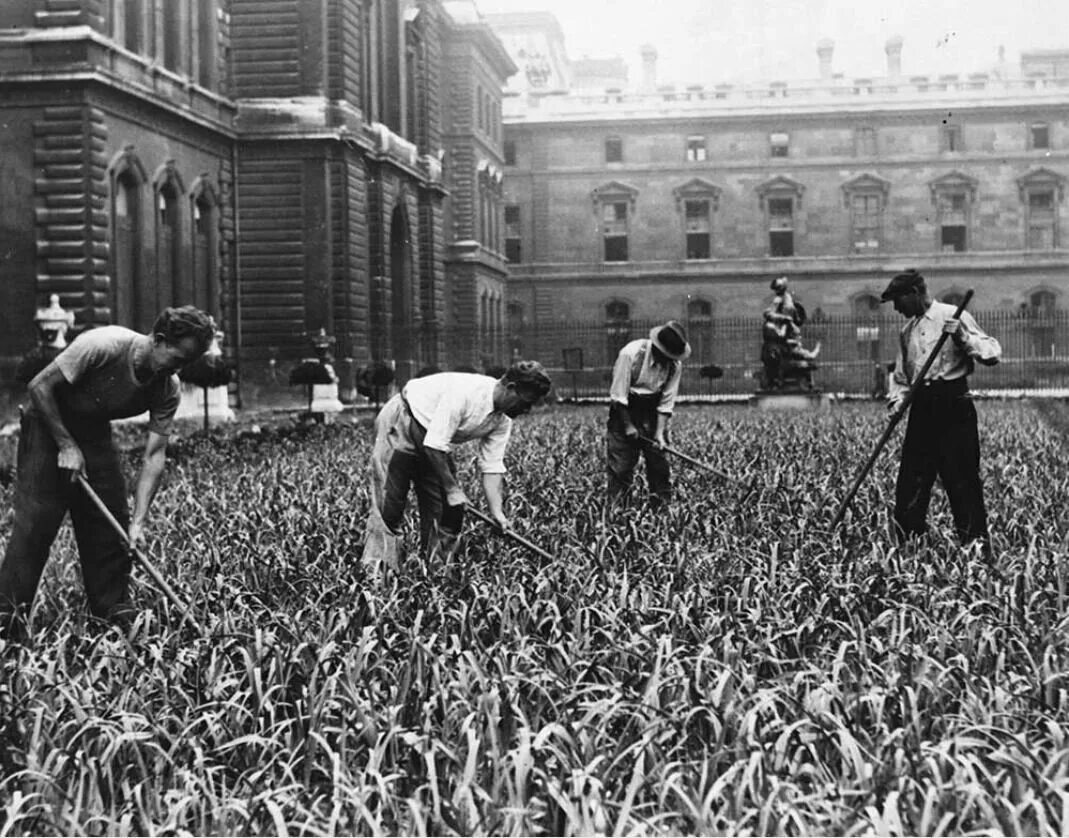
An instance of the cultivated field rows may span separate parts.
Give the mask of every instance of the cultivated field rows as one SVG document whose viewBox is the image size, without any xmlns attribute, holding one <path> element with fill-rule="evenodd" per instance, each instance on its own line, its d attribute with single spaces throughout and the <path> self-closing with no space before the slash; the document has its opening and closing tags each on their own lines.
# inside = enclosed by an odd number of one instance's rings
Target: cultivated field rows
<svg viewBox="0 0 1069 838">
<path fill-rule="evenodd" d="M 992 568 L 955 546 L 942 493 L 933 505 L 935 537 L 927 547 L 899 551 L 887 533 L 897 444 L 882 458 L 837 535 L 827 531 L 838 501 L 884 426 L 879 406 L 857 405 L 791 416 L 736 407 L 684 408 L 676 416 L 674 445 L 741 479 L 737 486 L 676 465 L 677 500 L 667 512 L 603 509 L 603 410 L 550 409 L 517 422 L 510 450 L 510 515 L 517 531 L 557 556 L 547 563 L 476 523 L 453 561 L 409 559 L 386 588 L 368 589 L 358 560 L 367 500 L 363 474 L 371 439 L 368 423 L 182 440 L 174 446 L 151 526 L 151 556 L 212 634 L 201 640 L 146 582 L 136 585 L 136 602 L 146 609 L 131 635 L 87 629 L 72 537 L 64 530 L 38 598 L 32 645 L 0 650 L 0 834 L 53 834 L 1063 834 L 1069 827 L 1069 713 L 1066 502 L 1069 480 L 1064 435 L 1027 402 L 980 405 L 984 476 L 997 564 Z M 481 500 L 474 474 L 465 466 L 470 495 Z"/>
</svg>

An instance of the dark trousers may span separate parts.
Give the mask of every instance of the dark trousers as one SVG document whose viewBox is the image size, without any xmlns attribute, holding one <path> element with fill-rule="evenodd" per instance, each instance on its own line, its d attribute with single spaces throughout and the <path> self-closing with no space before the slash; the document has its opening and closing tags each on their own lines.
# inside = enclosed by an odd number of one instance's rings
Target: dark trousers
<svg viewBox="0 0 1069 838">
<path fill-rule="evenodd" d="M 927 529 L 927 515 L 933 483 L 938 475 L 948 496 L 958 537 L 964 545 L 980 539 L 987 547 L 987 519 L 979 470 L 980 457 L 976 410 L 963 378 L 950 382 L 934 382 L 918 389 L 911 405 L 896 486 L 895 522 L 900 539 L 925 533 Z"/>
<path fill-rule="evenodd" d="M 649 443 L 636 439 L 628 439 L 624 432 L 626 424 L 617 407 L 614 403 L 610 408 L 606 443 L 609 499 L 614 500 L 626 496 L 629 492 L 640 455 L 644 458 L 651 505 L 658 506 L 671 500 L 671 479 L 669 463 L 664 452 Z M 632 423 L 638 430 L 640 436 L 650 439 L 654 437 L 657 421 L 656 408 L 661 396 L 656 395 L 648 398 L 631 396 L 628 409 Z"/>
<path fill-rule="evenodd" d="M 78 484 L 70 482 L 70 472 L 57 468 L 58 447 L 43 420 L 28 411 L 22 418 L 17 457 L 13 528 L 0 567 L 0 622 L 6 623 L 16 609 L 30 608 L 50 552 L 51 545 L 68 510 L 71 515 L 89 608 L 94 615 L 107 620 L 129 609 L 129 581 L 131 557 L 126 545 Z M 126 488 L 118 455 L 108 423 L 76 428 L 69 424 L 84 455 L 89 482 L 122 526 L 128 527 Z"/>
</svg>

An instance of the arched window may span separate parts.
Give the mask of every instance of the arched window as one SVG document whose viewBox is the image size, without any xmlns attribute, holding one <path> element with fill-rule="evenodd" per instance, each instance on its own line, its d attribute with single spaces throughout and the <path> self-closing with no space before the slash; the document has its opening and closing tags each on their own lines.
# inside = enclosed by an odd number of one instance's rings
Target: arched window
<svg viewBox="0 0 1069 838">
<path fill-rule="evenodd" d="M 112 323 L 137 329 L 142 327 L 146 318 L 139 313 L 138 296 L 140 281 L 141 232 L 140 209 L 140 181 L 131 169 L 127 169 L 116 176 L 113 190 L 111 267 L 112 281 Z"/>
<path fill-rule="evenodd" d="M 213 191 L 205 185 L 192 199 L 193 227 L 192 304 L 211 314 L 218 319 L 219 315 L 219 307 L 217 275 L 217 235 L 218 223 L 217 208 Z"/>
<path fill-rule="evenodd" d="M 607 358 L 607 363 L 611 366 L 615 361 L 620 349 L 631 340 L 631 307 L 629 303 L 619 300 L 612 300 L 605 305 L 605 323 Z"/>
<path fill-rule="evenodd" d="M 173 180 L 162 183 L 156 197 L 157 271 L 155 294 L 148 294 L 150 299 L 154 297 L 154 308 L 157 312 L 165 307 L 176 304 L 181 282 L 181 246 L 179 208 L 179 195 Z M 180 304 L 188 302 L 183 299 Z"/>
</svg>

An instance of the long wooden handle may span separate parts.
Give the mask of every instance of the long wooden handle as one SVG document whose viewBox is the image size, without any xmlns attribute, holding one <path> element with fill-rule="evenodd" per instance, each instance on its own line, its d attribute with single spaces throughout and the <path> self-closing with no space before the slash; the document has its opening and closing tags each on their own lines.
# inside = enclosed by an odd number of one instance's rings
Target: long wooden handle
<svg viewBox="0 0 1069 838">
<path fill-rule="evenodd" d="M 704 470 L 730 482 L 738 482 L 737 478 L 717 469 L 710 465 L 694 458 L 674 448 L 667 446 L 663 446 L 662 450 L 682 460 L 692 466 Z M 649 444 L 654 444 L 653 440 L 640 435 L 641 440 Z"/>
<path fill-rule="evenodd" d="M 511 530 L 502 530 L 502 534 L 507 537 L 543 558 L 552 561 L 555 557 L 530 541 Z M 478 509 L 468 504 L 466 511 L 481 521 L 494 527 L 500 530 L 495 520 Z"/>
<path fill-rule="evenodd" d="M 888 424 L 871 455 L 858 473 L 849 491 L 843 500 L 831 525 L 831 531 L 835 530 L 841 522 L 850 503 L 884 447 L 898 423 L 910 405 L 919 387 L 923 385 L 926 376 L 949 336 L 946 332 L 942 332 L 920 371 L 911 383 L 910 387 L 899 406 L 892 415 Z M 968 289 L 954 315 L 954 319 L 959 319 L 973 296 L 973 289 Z"/>
<path fill-rule="evenodd" d="M 88 496 L 120 537 L 143 568 L 153 580 L 157 586 L 176 607 L 202 637 L 208 637 L 206 632 L 193 616 L 188 606 L 182 601 L 155 567 L 143 553 L 131 544 L 127 533 L 89 483 L 83 474 L 78 474 L 76 478 Z"/>
</svg>

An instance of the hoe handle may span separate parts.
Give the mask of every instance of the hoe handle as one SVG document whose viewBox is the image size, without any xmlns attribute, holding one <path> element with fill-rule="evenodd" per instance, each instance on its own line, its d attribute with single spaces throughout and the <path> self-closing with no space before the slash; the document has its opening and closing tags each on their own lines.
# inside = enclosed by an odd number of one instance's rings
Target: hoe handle
<svg viewBox="0 0 1069 838">
<path fill-rule="evenodd" d="M 737 479 L 726 473 L 717 469 L 710 465 L 694 458 L 674 448 L 667 446 L 663 446 L 662 449 L 692 466 L 704 470 L 730 482 L 737 482 Z M 654 444 L 652 439 L 640 435 L 640 440 L 651 445 Z"/>
<path fill-rule="evenodd" d="M 546 560 L 553 561 L 555 557 L 530 541 L 509 529 L 502 531 L 503 535 L 528 549 Z M 499 530 L 497 522 L 488 515 L 473 506 L 469 505 L 466 509 L 466 511 L 481 521 Z"/>
<path fill-rule="evenodd" d="M 89 483 L 85 476 L 79 473 L 77 479 L 84 491 L 129 549 L 134 557 L 156 584 L 157 588 L 178 608 L 184 619 L 188 621 L 202 637 L 207 637 L 207 633 L 192 615 L 188 606 L 182 601 L 163 577 L 142 551 L 138 549 L 131 544 L 127 533 Z"/>
<path fill-rule="evenodd" d="M 923 385 L 926 376 L 949 336 L 946 332 L 942 332 L 935 345 L 898 407 L 892 415 L 887 426 L 870 456 L 858 473 L 849 491 L 842 502 L 831 525 L 831 530 L 834 531 L 842 521 L 847 508 L 901 419 L 909 407 L 919 387 Z M 954 314 L 954 319 L 959 319 L 973 296 L 973 289 L 968 289 Z"/>
</svg>

